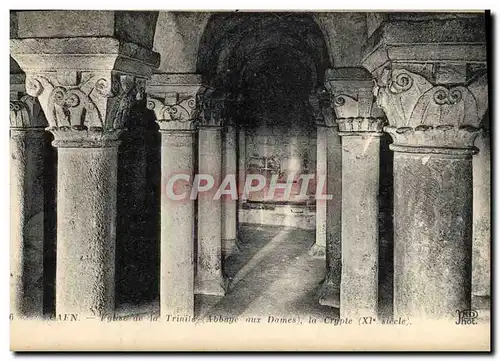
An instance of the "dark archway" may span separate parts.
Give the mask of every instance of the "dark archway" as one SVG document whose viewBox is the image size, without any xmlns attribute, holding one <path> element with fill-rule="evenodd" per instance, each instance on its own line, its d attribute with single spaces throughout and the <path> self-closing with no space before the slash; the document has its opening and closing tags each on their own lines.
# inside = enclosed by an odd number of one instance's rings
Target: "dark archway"
<svg viewBox="0 0 500 361">
<path fill-rule="evenodd" d="M 212 89 L 205 94 L 220 100 L 224 98 L 224 119 L 228 124 L 244 128 L 244 162 L 238 157 L 238 167 L 244 167 L 244 173 L 256 173 L 264 176 L 268 182 L 272 176 L 279 174 L 278 183 L 285 183 L 292 174 L 316 173 L 316 116 L 318 112 L 310 103 L 310 96 L 323 86 L 326 69 L 332 67 L 324 36 L 311 13 L 218 13 L 210 17 L 200 42 L 197 63 L 197 72 L 201 74 L 203 83 Z M 236 286 L 219 306 L 232 308 L 231 304 L 238 304 L 236 313 L 243 312 L 259 294 L 270 291 L 271 283 L 259 283 L 259 275 L 275 265 L 277 258 L 293 256 L 294 261 L 307 253 L 315 239 L 316 216 L 314 203 L 288 201 L 280 196 L 265 200 L 266 188 L 261 194 L 251 195 L 247 202 L 241 202 L 238 237 L 241 252 L 229 257 L 224 264 L 224 272 L 233 285 L 238 283 L 242 273 L 252 289 L 250 295 Z M 315 260 L 305 267 L 311 267 L 305 274 L 315 274 L 316 280 L 296 279 L 301 288 L 296 294 L 290 292 L 288 296 L 302 298 L 313 312 L 322 312 L 315 296 L 324 270 L 324 260 Z M 250 228 L 252 223 L 260 223 L 257 218 L 276 221 L 275 225 L 267 222 L 265 231 Z M 286 274 L 292 269 L 299 269 L 291 262 L 282 266 L 281 273 Z M 297 212 L 290 216 L 286 214 L 291 208 L 305 210 L 304 214 Z M 261 260 L 259 266 L 246 273 L 256 259 Z M 295 190 L 301 189 L 301 182 L 294 178 Z M 299 227 L 288 236 L 289 228 L 281 226 Z M 239 152 L 242 145 L 241 138 L 237 141 Z M 280 242 L 288 243 L 289 247 L 281 247 Z M 275 247 L 281 251 L 268 252 Z"/>
<path fill-rule="evenodd" d="M 315 150 L 315 113 L 309 102 L 310 95 L 323 84 L 325 71 L 331 66 L 330 59 L 323 34 L 311 14 L 283 13 L 219 13 L 213 15 L 208 22 L 200 42 L 197 63 L 197 72 L 202 74 L 203 83 L 212 88 L 211 95 L 225 99 L 225 118 L 235 125 L 245 127 L 250 131 L 249 135 L 255 147 L 249 150 L 247 157 L 256 165 L 246 164 L 250 168 L 259 164 L 281 162 L 281 166 L 275 166 L 284 177 L 290 169 L 314 172 L 316 155 Z M 272 140 L 272 145 L 258 143 L 265 138 Z M 283 164 L 288 162 L 289 166 Z"/>
<path fill-rule="evenodd" d="M 227 99 L 237 99 L 245 81 L 252 78 L 251 74 L 267 70 L 271 71 L 274 66 L 278 68 L 274 78 L 293 77 L 304 78 L 302 83 L 310 91 L 319 85 L 323 83 L 325 70 L 331 66 L 326 45 L 323 34 L 311 14 L 284 13 L 219 13 L 213 15 L 208 22 L 200 42 L 197 63 L 197 72 L 202 74 L 203 83 L 224 92 Z M 295 64 L 295 73 L 280 73 L 279 64 L 287 61 L 288 64 Z"/>
</svg>

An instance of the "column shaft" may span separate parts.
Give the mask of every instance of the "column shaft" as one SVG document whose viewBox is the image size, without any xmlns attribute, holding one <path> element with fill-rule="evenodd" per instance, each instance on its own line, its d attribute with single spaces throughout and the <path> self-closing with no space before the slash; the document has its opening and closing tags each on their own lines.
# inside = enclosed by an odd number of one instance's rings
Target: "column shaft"
<svg viewBox="0 0 500 361">
<path fill-rule="evenodd" d="M 187 131 L 161 131 L 161 167 L 162 171 L 161 192 L 161 245 L 160 308 L 161 316 L 171 315 L 194 316 L 194 229 L 195 209 L 194 200 L 190 199 L 190 187 L 194 174 L 194 161 L 195 131 L 185 130 Z M 167 190 L 167 182 L 176 174 L 189 175 L 190 182 L 179 180 L 173 185 L 173 191 L 176 195 L 186 193 L 182 200 L 175 200 L 168 195 L 171 190 Z"/>
<path fill-rule="evenodd" d="M 58 148 L 57 205 L 57 265 L 56 286 L 56 310 L 57 314 L 70 313 L 77 313 L 81 316 L 96 316 L 112 311 L 114 307 L 115 269 L 116 203 L 117 171 L 117 146 L 97 148 Z"/>
<path fill-rule="evenodd" d="M 235 251 L 237 251 L 236 245 L 237 231 L 237 200 L 232 198 L 230 195 L 223 195 L 221 199 L 222 201 L 222 227 L 223 233 L 222 237 L 223 241 L 223 251 L 225 258 Z M 223 178 L 229 175 L 233 177 L 236 181 L 237 167 L 237 147 L 236 130 L 234 126 L 228 126 L 224 135 L 223 152 Z"/>
<path fill-rule="evenodd" d="M 326 272 L 325 279 L 320 290 L 320 295 L 319 304 L 339 308 L 340 308 L 340 287 L 342 262 L 341 251 L 341 220 L 342 198 L 342 150 L 341 139 L 337 127 L 327 127 L 327 148 L 328 152 L 327 159 L 327 169 L 328 173 L 327 182 L 328 193 L 333 199 L 327 200 L 326 227 Z"/>
<path fill-rule="evenodd" d="M 470 276 L 472 216 L 472 164 L 470 156 L 457 157 L 453 155 L 408 153 L 396 151 L 394 158 L 394 261 L 394 316 L 431 318 L 433 317 L 456 318 L 456 310 L 468 309 L 470 305 Z"/>
<path fill-rule="evenodd" d="M 38 129 L 23 128 L 25 129 L 11 129 L 10 146 L 11 157 L 10 166 L 10 227 L 11 231 L 10 236 L 10 289 L 11 312 L 16 317 L 41 317 L 43 313 L 43 250 L 44 228 L 44 200 L 43 183 L 44 161 L 44 128 Z"/>
<path fill-rule="evenodd" d="M 314 258 L 325 258 L 326 240 L 327 212 L 327 200 L 316 198 L 316 224 L 315 243 L 309 252 Z M 327 144 L 327 128 L 321 125 L 317 125 L 317 146 L 316 169 L 316 182 L 319 182 L 321 177 L 327 176 L 327 155 L 328 151 Z M 328 194 L 327 184 L 325 184 L 324 189 L 321 189 L 321 194 L 324 195 Z"/>
<path fill-rule="evenodd" d="M 475 144 L 479 151 L 473 158 L 473 244 L 472 267 L 472 296 L 485 297 L 491 296 L 490 272 L 491 252 L 490 246 L 491 238 L 491 176 L 490 135 L 488 131 L 484 131 L 476 139 Z M 484 305 L 478 304 L 478 308 Z"/>
<path fill-rule="evenodd" d="M 340 295 L 340 317 L 377 316 L 378 279 L 378 203 L 379 181 L 379 161 L 380 139 L 377 133 L 362 135 L 343 135 L 342 140 L 342 269 Z"/>
<path fill-rule="evenodd" d="M 199 174 L 206 174 L 214 177 L 215 183 L 211 191 L 203 192 L 198 194 L 198 248 L 196 286 L 196 293 L 210 295 L 224 295 L 224 283 L 222 271 L 222 254 L 221 199 L 215 200 L 213 198 L 221 180 L 222 155 L 221 148 L 221 127 L 209 126 L 199 127 Z"/>
<path fill-rule="evenodd" d="M 241 195 L 244 187 L 246 174 L 246 133 L 245 128 L 239 126 L 238 137 L 238 150 L 237 148 L 238 154 L 238 200 L 240 204 L 242 200 Z"/>
</svg>

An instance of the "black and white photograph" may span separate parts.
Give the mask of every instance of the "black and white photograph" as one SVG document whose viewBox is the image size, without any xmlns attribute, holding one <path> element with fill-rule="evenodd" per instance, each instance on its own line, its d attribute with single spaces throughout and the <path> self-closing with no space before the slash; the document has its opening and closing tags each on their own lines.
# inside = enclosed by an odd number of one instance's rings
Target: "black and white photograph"
<svg viewBox="0 0 500 361">
<path fill-rule="evenodd" d="M 310 10 L 30 10 L 10 10 L 10 131 L 9 168 L 10 210 L 10 306 L 11 350 L 180 350 L 275 351 L 434 350 L 490 351 L 491 320 L 491 46 L 491 13 L 486 10 Z"/>
</svg>

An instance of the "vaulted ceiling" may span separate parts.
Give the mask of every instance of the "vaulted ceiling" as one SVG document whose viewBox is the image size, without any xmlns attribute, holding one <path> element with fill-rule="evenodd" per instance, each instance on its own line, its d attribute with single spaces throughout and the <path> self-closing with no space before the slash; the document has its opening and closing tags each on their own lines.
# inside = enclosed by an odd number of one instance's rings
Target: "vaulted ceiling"
<svg viewBox="0 0 500 361">
<path fill-rule="evenodd" d="M 307 14 L 285 13 L 218 13 L 210 18 L 200 43 L 197 67 L 197 71 L 202 74 L 204 82 L 215 88 L 228 102 L 227 106 L 237 109 L 239 121 L 256 122 L 271 118 L 278 123 L 300 118 L 311 118 L 308 103 L 308 96 L 323 80 L 325 71 L 330 65 L 326 46 L 320 29 L 311 16 Z M 293 112 L 294 116 L 287 114 Z"/>
</svg>

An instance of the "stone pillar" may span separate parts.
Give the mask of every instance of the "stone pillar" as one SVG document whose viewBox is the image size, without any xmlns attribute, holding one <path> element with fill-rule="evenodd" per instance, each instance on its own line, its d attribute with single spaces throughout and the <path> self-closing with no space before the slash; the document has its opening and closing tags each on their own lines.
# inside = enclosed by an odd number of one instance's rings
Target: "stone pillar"
<svg viewBox="0 0 500 361">
<path fill-rule="evenodd" d="M 341 271 L 342 262 L 341 255 L 341 220 L 342 198 L 342 152 L 341 139 L 339 135 L 338 127 L 330 100 L 330 97 L 326 89 L 322 89 L 318 96 L 318 102 L 317 109 L 321 111 L 325 126 L 327 149 L 327 192 L 331 199 L 326 200 L 326 263 L 325 278 L 319 290 L 319 304 L 336 308 L 340 308 L 340 293 Z"/>
<path fill-rule="evenodd" d="M 378 218 L 379 162 L 381 123 L 375 120 L 375 125 L 371 126 L 372 118 L 355 119 L 349 132 L 344 128 L 345 123 L 341 125 L 342 147 L 342 184 L 343 188 L 342 209 L 342 273 L 340 295 L 341 317 L 370 316 L 377 316 L 378 282 Z"/>
<path fill-rule="evenodd" d="M 379 206 L 378 202 L 380 159 L 380 139 L 384 122 L 379 109 L 373 106 L 371 89 L 372 85 L 371 76 L 366 70 L 359 68 L 337 68 L 327 72 L 326 85 L 331 95 L 333 108 L 335 112 L 339 129 L 339 134 L 342 138 L 342 174 L 341 237 L 342 266 L 340 292 L 340 317 L 358 318 L 364 316 L 377 316 L 378 308 L 378 261 L 379 241 L 378 222 Z"/>
<path fill-rule="evenodd" d="M 491 220 L 490 216 L 491 212 L 491 170 L 490 137 L 489 126 L 487 125 L 476 139 L 474 144 L 478 149 L 478 153 L 473 156 L 473 214 L 472 275 L 472 307 L 475 309 L 489 308 L 491 293 L 491 278 L 490 273 L 491 251 Z M 487 114 L 483 123 L 489 123 L 489 118 Z"/>
<path fill-rule="evenodd" d="M 194 199 L 190 199 L 191 185 L 193 180 L 196 151 L 195 115 L 196 105 L 196 94 L 200 86 L 200 77 L 196 74 L 154 74 L 148 87 L 148 107 L 155 112 L 161 135 L 161 248 L 160 287 L 160 311 L 162 319 L 169 315 L 194 316 L 194 287 L 195 203 Z M 175 177 L 180 175 L 184 177 L 175 181 Z"/>
<path fill-rule="evenodd" d="M 238 251 L 236 240 L 237 238 L 237 199 L 235 199 L 229 195 L 223 195 L 221 199 L 222 201 L 222 227 L 223 251 L 224 257 L 228 257 L 233 253 Z M 229 125 L 224 128 L 222 156 L 223 156 L 222 162 L 223 166 L 222 180 L 229 176 L 234 177 L 235 182 L 237 175 L 237 138 L 236 127 L 233 125 Z"/>
<path fill-rule="evenodd" d="M 48 129 L 54 136 L 53 145 L 58 149 L 57 202 L 57 245 L 56 314 L 78 313 L 80 318 L 97 317 L 114 310 L 116 209 L 117 157 L 118 138 L 123 129 L 123 125 L 136 96 L 145 85 L 143 77 L 150 76 L 151 67 L 159 61 L 157 55 L 132 44 L 121 44 L 113 38 L 94 39 L 88 38 L 66 39 L 55 39 L 11 39 L 11 54 L 26 73 L 26 90 L 29 95 L 37 97 L 46 116 L 49 125 Z M 131 68 L 136 70 L 134 76 L 128 72 Z"/>
<path fill-rule="evenodd" d="M 393 52 L 390 38 L 386 42 L 386 33 L 380 40 L 381 48 L 371 49 L 363 62 L 377 80 L 374 90 L 378 103 L 385 111 L 390 125 L 384 129 L 393 137 L 394 165 L 394 317 L 410 317 L 416 319 L 457 319 L 457 310 L 469 309 L 471 304 L 472 198 L 472 155 L 476 150 L 473 145 L 482 118 L 487 108 L 487 83 L 486 70 L 481 63 L 485 61 L 484 17 L 474 14 L 479 22 L 472 27 L 463 21 L 455 23 L 463 28 L 453 33 L 446 31 L 451 24 L 447 21 L 433 21 L 431 38 L 438 43 L 423 46 L 419 43 L 425 23 L 411 24 L 404 29 L 390 29 L 398 31 L 398 38 L 405 39 L 403 45 Z M 380 50 L 387 55 L 381 64 Z M 420 59 L 421 54 L 425 54 L 425 59 Z"/>
<path fill-rule="evenodd" d="M 245 127 L 240 125 L 238 128 L 238 145 L 237 149 L 238 155 L 238 198 L 239 208 L 241 209 L 243 201 L 242 199 L 242 195 L 244 187 L 246 175 L 246 131 Z"/>
<path fill-rule="evenodd" d="M 58 190 L 57 238 L 56 313 L 77 313 L 84 315 L 104 313 L 112 311 L 114 307 L 114 288 L 116 200 L 117 162 L 118 132 L 109 133 L 105 142 L 95 144 L 94 139 L 88 140 L 72 138 L 57 139 L 59 134 L 54 131 L 56 139 L 53 144 L 58 148 L 58 174 L 57 178 Z M 78 175 L 78 182 L 75 182 L 75 175 Z"/>
<path fill-rule="evenodd" d="M 14 318 L 39 318 L 43 316 L 43 278 L 44 212 L 44 129 L 46 125 L 45 117 L 36 99 L 28 95 L 20 96 L 18 92 L 11 91 L 10 112 L 10 221 L 10 294 L 11 312 Z M 16 85 L 12 83 L 11 90 Z"/>
<path fill-rule="evenodd" d="M 314 258 L 324 259 L 326 255 L 326 238 L 327 216 L 327 200 L 316 197 L 316 225 L 315 242 L 309 252 Z M 323 177 L 326 180 L 323 188 L 318 190 L 322 196 L 325 196 L 328 192 L 326 181 L 327 173 L 327 154 L 328 150 L 327 145 L 327 129 L 323 121 L 316 121 L 317 131 L 317 146 L 316 169 L 316 181 L 320 188 Z"/>
<path fill-rule="evenodd" d="M 198 294 L 224 296 L 225 292 L 225 282 L 222 267 L 222 206 L 221 199 L 213 199 L 220 184 L 222 172 L 222 134 L 224 103 L 224 99 L 218 99 L 213 95 L 214 89 L 208 89 L 203 95 L 201 108 L 199 132 L 199 145 L 198 174 L 204 174 L 212 176 L 214 180 L 213 189 L 198 194 L 198 238 L 197 273 L 195 283 L 195 292 Z"/>
<path fill-rule="evenodd" d="M 327 187 L 328 193 L 332 198 L 327 201 L 326 244 L 326 274 L 319 293 L 319 304 L 333 307 L 340 308 L 340 289 L 342 262 L 341 253 L 341 221 L 342 199 L 342 154 L 341 139 L 339 134 L 338 127 L 334 121 L 335 125 L 327 125 L 328 153 L 327 157 L 328 169 Z"/>
</svg>

